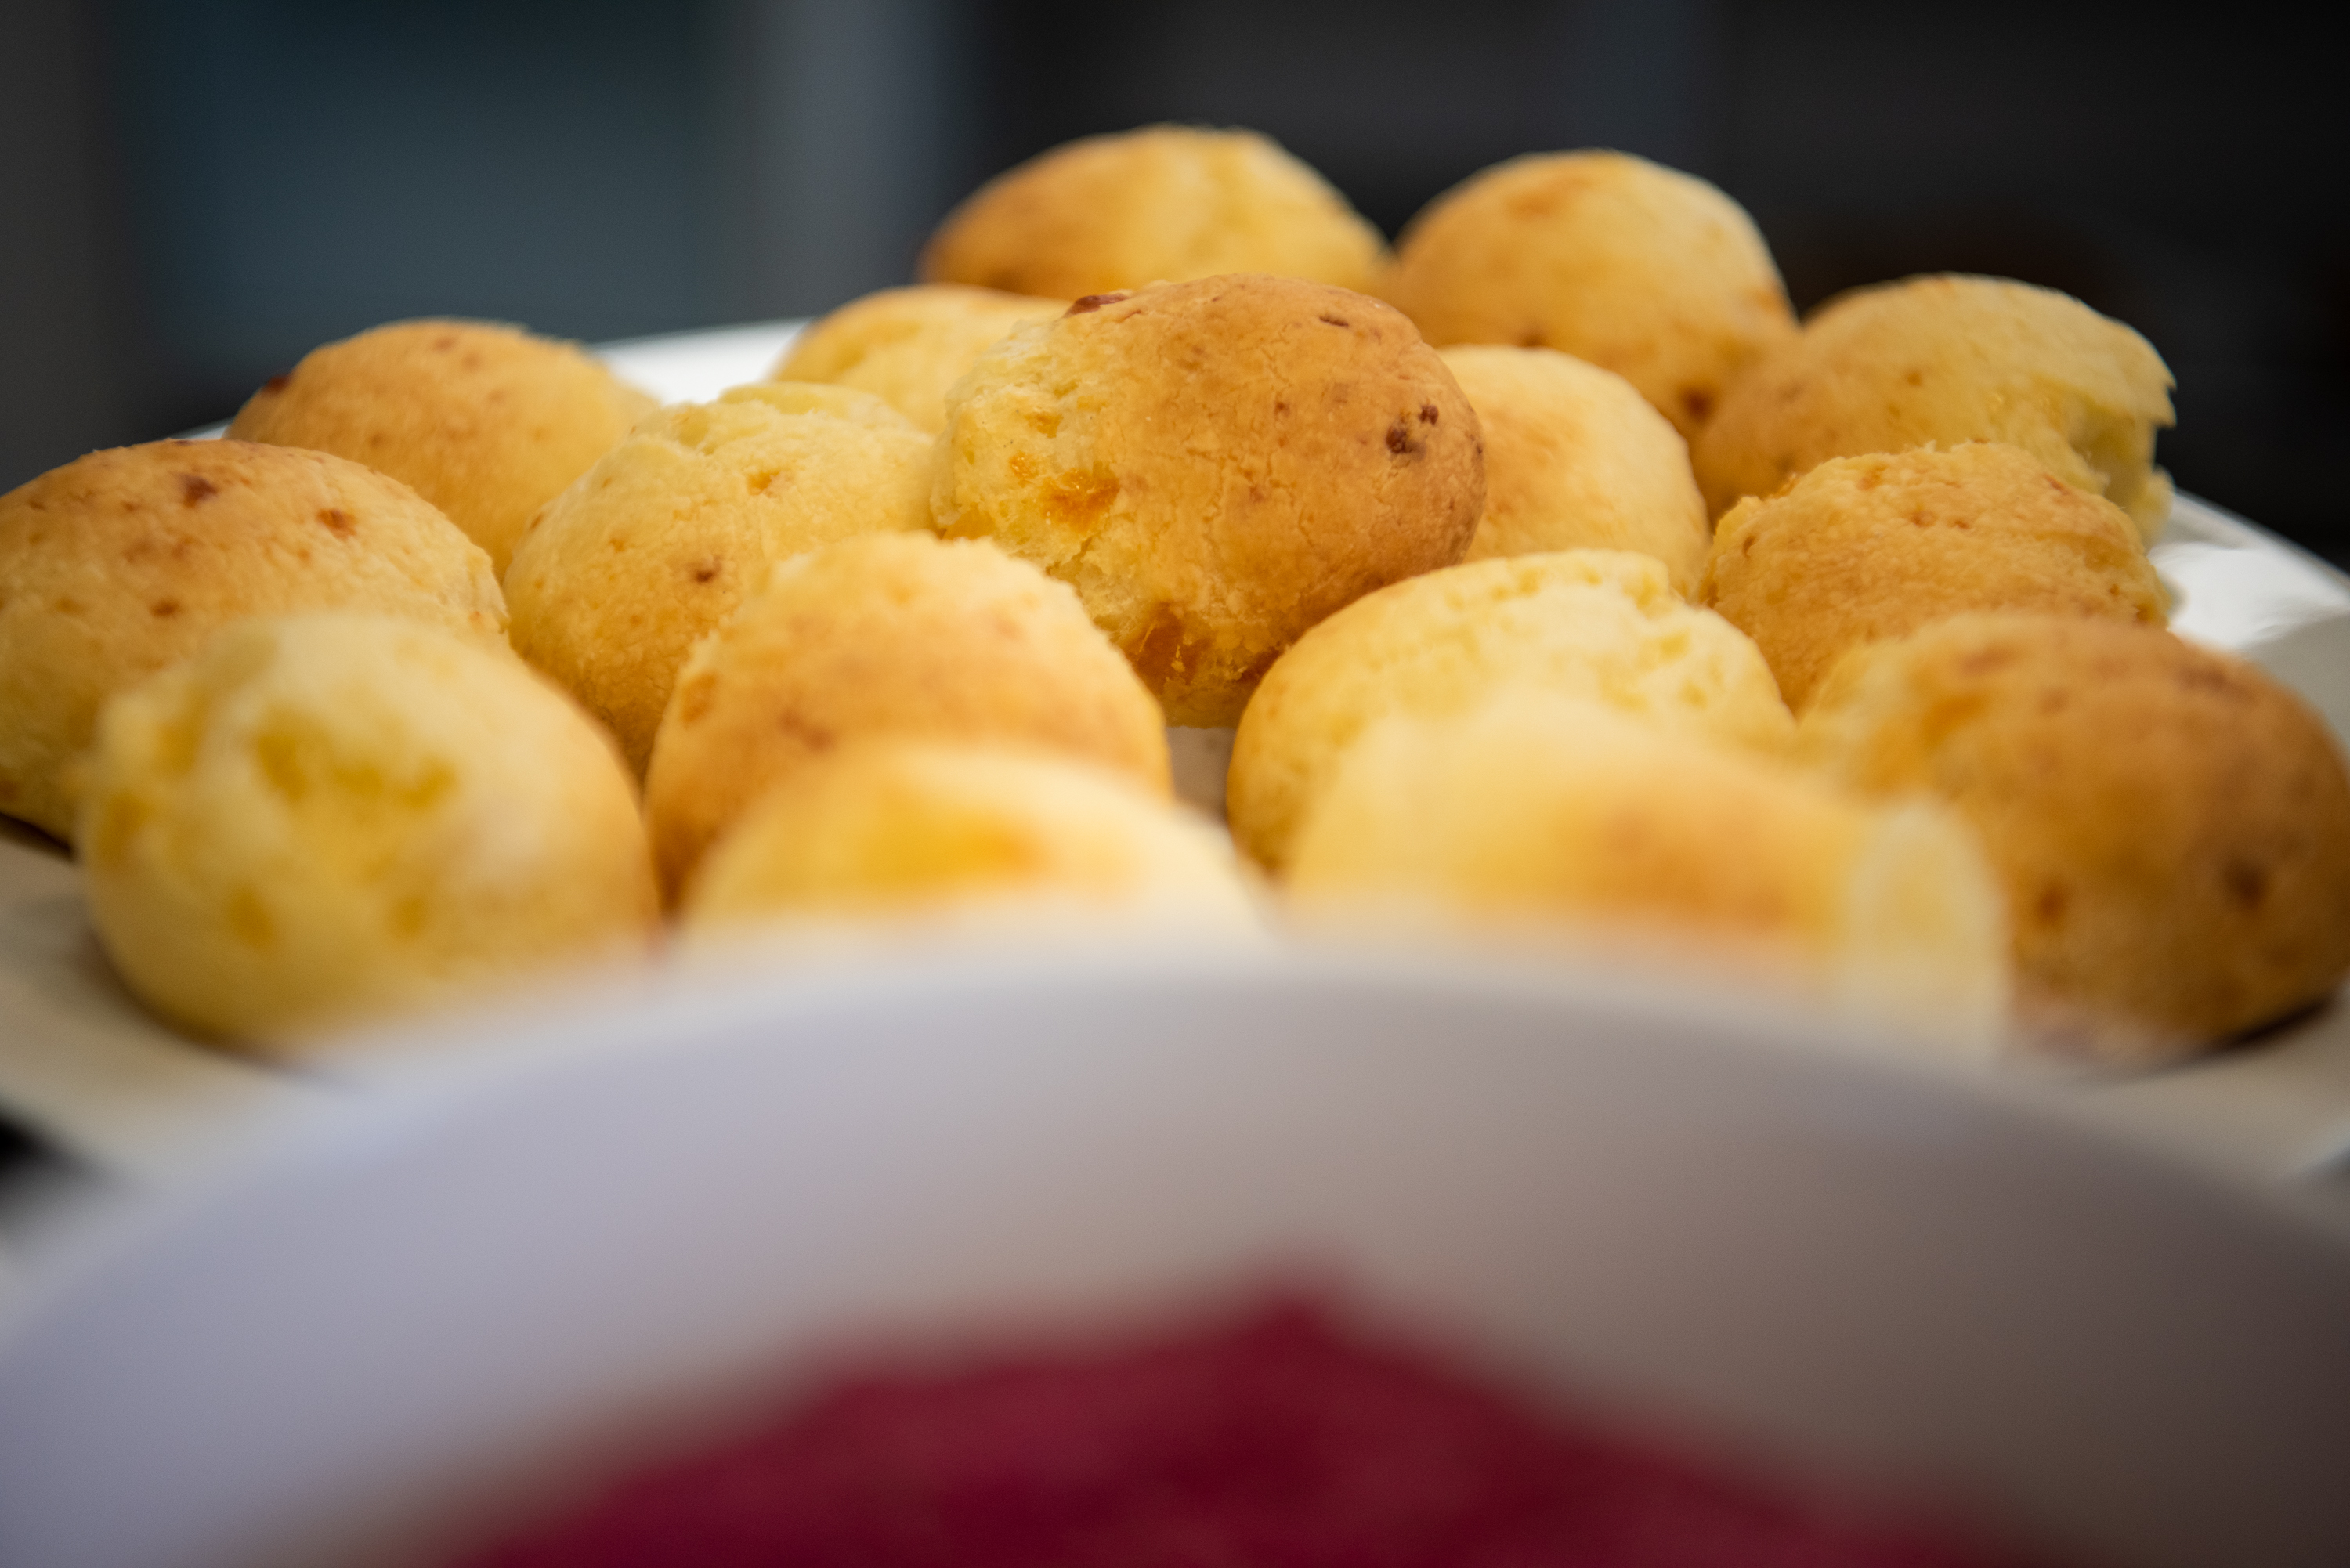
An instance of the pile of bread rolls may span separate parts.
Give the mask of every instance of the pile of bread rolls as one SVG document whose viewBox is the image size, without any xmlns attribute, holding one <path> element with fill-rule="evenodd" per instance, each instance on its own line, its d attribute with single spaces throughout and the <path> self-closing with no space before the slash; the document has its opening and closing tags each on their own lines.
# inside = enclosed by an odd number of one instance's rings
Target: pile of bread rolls
<svg viewBox="0 0 2350 1568">
<path fill-rule="evenodd" d="M 2168 370 L 2138 335 L 2061 295 L 1999 279 L 1925 276 L 1854 292 L 1797 323 L 1755 225 L 1713 186 L 1615 152 L 1530 155 L 1481 172 L 1434 202 L 1390 249 L 1321 178 L 1260 136 L 1164 127 L 1072 143 L 997 178 L 949 215 L 921 256 L 920 284 L 854 300 L 803 332 L 768 381 L 660 409 L 576 348 L 479 322 L 399 323 L 321 348 L 255 393 L 224 440 L 96 452 L 0 498 L 0 810 L 73 843 L 105 947 L 139 996 L 193 1033 L 266 1052 L 547 970 L 733 933 L 951 923 L 1037 933 L 1128 920 L 1186 934 L 1331 927 L 1634 955 L 1970 1039 L 2142 1061 L 2224 1043 L 2323 999 L 2350 969 L 2350 775 L 2324 722 L 2257 668 L 2175 639 L 2145 547 L 2168 510 L 2153 438 L 2170 419 Z M 1224 831 L 1170 801 L 1169 725 L 1234 730 Z"/>
</svg>

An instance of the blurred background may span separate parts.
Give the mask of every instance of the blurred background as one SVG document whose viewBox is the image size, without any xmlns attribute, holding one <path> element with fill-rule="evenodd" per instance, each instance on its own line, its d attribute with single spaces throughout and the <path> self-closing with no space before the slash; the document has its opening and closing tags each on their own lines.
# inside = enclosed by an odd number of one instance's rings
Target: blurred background
<svg viewBox="0 0 2350 1568">
<path fill-rule="evenodd" d="M 1427 200 L 1481 167 L 1523 151 L 1614 145 L 1704 175 L 1747 205 L 1772 243 L 1799 309 L 1848 286 L 1922 270 L 1986 271 L 2062 288 L 2145 332 L 2177 374 L 2179 422 L 2158 452 L 2181 484 L 2350 565 L 2350 521 L 2337 499 L 2350 421 L 2350 147 L 2331 53 L 2258 4 L 2184 11 L 1994 0 L 1957 9 L 1823 0 L 1125 1 L 1115 7 L 1050 0 L 5 0 L 0 6 L 0 491 L 79 453 L 225 418 L 255 385 L 322 341 L 420 313 L 489 317 L 590 341 L 818 311 L 908 276 L 920 239 L 961 194 L 989 174 L 1069 137 L 1166 119 L 1259 128 L 1316 166 L 1392 235 Z"/>
</svg>

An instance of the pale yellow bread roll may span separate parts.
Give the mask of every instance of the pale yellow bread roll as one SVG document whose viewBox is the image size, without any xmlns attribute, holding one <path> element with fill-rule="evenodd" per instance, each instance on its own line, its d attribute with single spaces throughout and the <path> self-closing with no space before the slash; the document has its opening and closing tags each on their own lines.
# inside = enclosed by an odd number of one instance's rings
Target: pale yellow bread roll
<svg viewBox="0 0 2350 1568">
<path fill-rule="evenodd" d="M 98 712 L 107 698 L 190 654 L 222 626 L 248 616 L 333 607 L 381 611 L 452 628 L 486 648 L 504 650 L 506 610 L 487 556 L 425 500 L 401 483 L 328 453 L 234 441 L 164 441 L 91 453 L 0 496 L 0 811 L 66 838 L 74 816 L 67 770 L 92 736 Z"/>
<path fill-rule="evenodd" d="M 681 912 L 687 932 L 701 934 L 765 921 L 888 918 L 984 907 L 993 920 L 1014 921 L 1024 909 L 1051 916 L 1131 917 L 1155 924 L 1248 930 L 1258 925 L 1253 900 L 1225 836 L 1128 776 L 1070 756 L 992 743 L 878 738 L 857 740 L 808 763 L 765 793 L 713 848 L 695 877 Z"/>
<path fill-rule="evenodd" d="M 220 634 L 195 657 L 118 696 L 105 710 L 75 833 L 91 915 L 106 950 L 133 992 L 174 1023 L 266 1054 L 287 1052 L 318 1033 L 473 996 L 559 966 L 650 952 L 659 909 L 633 786 L 608 737 L 566 697 L 522 665 L 433 626 L 359 614 L 325 614 L 241 622 Z"/>
<path fill-rule="evenodd" d="M 1981 442 L 1827 461 L 1778 493 L 1741 503 L 1719 525 L 1699 597 L 1755 639 L 1790 704 L 1800 711 L 1835 660 L 1855 646 L 1901 635 L 1948 616 L 1976 611 L 2043 611 L 2164 625 L 2166 596 L 2128 516 L 2110 503 L 2063 482 L 2021 448 Z"/>
<path fill-rule="evenodd" d="M 1080 302 L 1065 317 L 1023 328 L 988 350 L 952 394 L 932 501 L 934 525 L 948 536 L 985 538 L 1072 584 L 1099 626 L 1159 699 L 1170 724 L 1230 726 L 1271 661 L 1313 624 L 1371 589 L 1456 560 L 1473 533 L 1485 494 L 1475 414 L 1443 364 L 1399 312 L 1367 296 L 1295 279 L 1241 274 Z"/>
<path fill-rule="evenodd" d="M 1998 887 L 1962 822 L 1926 801 L 1881 809 L 1769 759 L 1634 720 L 1599 703 L 1516 687 L 1462 714 L 1387 718 L 1351 749 L 1301 829 L 1288 889 L 1304 919 L 1348 925 L 1430 922 L 1517 935 L 1549 929 L 1607 950 L 1696 961 L 1921 1030 L 1985 1043 L 1997 1036 L 2006 1005 L 2005 938 Z"/>
<path fill-rule="evenodd" d="M 2155 431 L 2173 423 L 2169 373 L 2157 351 L 2137 333 L 2061 293 L 1999 278 L 1932 275 L 1857 290 L 1833 299 L 1734 386 L 1692 450 L 1697 474 L 1717 515 L 1744 496 L 1771 494 L 1788 480 L 1833 457 L 1979 441 L 2004 442 L 2026 450 L 2065 482 L 2114 502 L 2130 514 L 2146 540 L 2154 537 L 2169 512 L 2170 482 L 2152 462 Z"/>
<path fill-rule="evenodd" d="M 1977 829 L 2006 891 L 2023 1015 L 2063 1044 L 2128 1061 L 2213 1044 L 2324 998 L 2350 970 L 2350 782 L 2338 744 L 2316 713 L 2259 668 L 2142 625 L 2022 614 L 1956 618 L 1852 653 L 1831 674 L 1799 731 L 1800 755 L 1849 786 L 1871 792 L 1929 791 L 1946 799 Z"/>
<path fill-rule="evenodd" d="M 1678 431 L 1622 377 L 1553 349 L 1474 345 L 1440 351 L 1480 418 L 1487 484 L 1485 512 L 1463 560 L 1580 548 L 1626 549 L 1654 556 L 1665 564 L 1678 594 L 1694 595 L 1711 537 L 1711 519 L 1691 472 L 1686 444 Z"/>
<path fill-rule="evenodd" d="M 529 519 L 617 441 L 654 403 L 577 346 L 494 323 L 421 319 L 389 325 L 311 351 L 293 370 L 268 382 L 239 410 L 228 431 L 234 438 L 331 452 L 398 478 L 432 502 L 485 549 L 502 575 Z"/>
<path fill-rule="evenodd" d="M 1380 292 L 1409 313 L 1432 344 L 1485 343 L 1555 348 L 1626 377 L 1687 438 L 1702 428 L 1739 374 L 1794 335 L 1794 322 L 1779 275 L 1761 235 L 1741 206 L 1706 181 L 1609 151 L 1525 155 L 1482 171 L 1440 196 L 1413 220 L 1399 240 L 1395 266 Z"/>
<path fill-rule="evenodd" d="M 1601 701 L 1639 719 L 1764 753 L 1784 750 L 1794 725 L 1761 655 L 1742 632 L 1673 595 L 1661 562 L 1633 553 L 1587 550 L 1489 560 L 1430 573 L 1367 596 L 1310 630 L 1270 671 L 1238 727 L 1227 784 L 1227 813 L 1237 843 L 1258 864 L 1277 871 L 1288 864 L 1299 825 L 1359 736 L 1382 718 L 1399 713 L 1431 720 L 1476 709 L 1503 687 L 1523 684 Z"/>
<path fill-rule="evenodd" d="M 1022 325 L 1064 313 L 1068 303 L 949 283 L 880 290 L 851 302 L 814 322 L 797 336 L 770 376 L 773 380 L 830 383 L 854 388 L 879 396 L 925 432 L 935 434 L 945 426 L 945 393 L 988 347 Z"/>
<path fill-rule="evenodd" d="M 933 234 L 920 260 L 920 281 L 970 285 L 1036 296 L 1070 298 L 1145 284 L 1257 271 L 1368 291 L 1379 278 L 1387 258 L 1384 241 L 1320 175 L 1268 139 L 1253 132 L 1162 125 L 1067 142 L 994 178 L 958 206 Z"/>
<path fill-rule="evenodd" d="M 694 644 L 724 619 L 759 583 L 772 562 L 846 537 L 926 526 L 931 442 L 876 396 L 844 387 L 769 383 L 733 389 L 711 403 L 672 405 L 650 416 L 534 521 L 505 578 L 515 650 L 566 686 L 615 732 L 633 767 L 642 773 L 679 669 Z"/>
<path fill-rule="evenodd" d="M 1066 586 L 982 543 L 947 543 L 923 533 L 850 540 L 778 564 L 763 589 L 692 652 L 660 730 L 647 784 L 648 819 L 664 885 L 674 897 L 705 851 L 760 795 L 849 739 L 877 735 L 1014 742 L 1066 753 L 1125 774 L 1162 798 L 1170 789 L 1167 739 L 1154 703 Z"/>
</svg>

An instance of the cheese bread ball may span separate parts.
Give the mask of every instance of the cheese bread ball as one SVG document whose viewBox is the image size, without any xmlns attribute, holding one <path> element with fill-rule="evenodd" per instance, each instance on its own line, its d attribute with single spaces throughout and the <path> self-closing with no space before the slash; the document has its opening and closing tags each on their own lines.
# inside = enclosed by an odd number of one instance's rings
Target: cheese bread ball
<svg viewBox="0 0 2350 1568">
<path fill-rule="evenodd" d="M 1902 635 L 1932 621 L 1969 611 L 2029 610 L 2165 624 L 2165 596 L 2129 518 L 2111 503 L 2066 484 L 2018 448 L 1993 443 L 1830 460 L 1768 499 L 1749 498 L 1722 519 L 1699 597 L 1755 639 L 1791 705 L 1800 711 L 1837 659 L 1860 644 Z"/>
<path fill-rule="evenodd" d="M 1962 822 L 1930 802 L 1880 808 L 1773 761 L 1631 719 L 1604 705 L 1518 687 L 1464 714 L 1386 719 L 1351 750 L 1300 832 L 1289 889 L 1303 912 L 1323 919 L 1450 919 L 1502 930 L 1552 927 L 1604 946 L 1681 952 L 1867 1012 L 1980 1040 L 1996 1033 L 2006 1010 L 2005 933 L 1998 886 Z"/>
<path fill-rule="evenodd" d="M 1248 930 L 1257 923 L 1253 899 L 1227 841 L 1213 827 L 1120 774 L 1071 757 L 988 743 L 868 737 L 812 760 L 768 792 L 713 848 L 696 876 L 681 912 L 688 931 L 703 932 L 764 920 L 903 916 L 980 906 L 1009 917 L 1024 906 L 1040 913 L 1131 916 L 1186 925 Z"/>
<path fill-rule="evenodd" d="M 105 709 L 75 832 L 91 915 L 105 948 L 133 992 L 174 1023 L 270 1054 L 318 1032 L 467 997 L 553 966 L 649 951 L 659 909 L 633 787 L 607 736 L 567 698 L 520 664 L 435 627 L 377 616 L 335 613 L 245 621 L 221 633 L 195 657 L 120 695 Z"/>
<path fill-rule="evenodd" d="M 773 383 L 733 389 L 711 403 L 673 405 L 650 416 L 534 521 L 505 578 L 515 650 L 566 686 L 614 732 L 632 766 L 642 773 L 678 671 L 694 644 L 734 610 L 778 559 L 857 535 L 925 527 L 932 443 L 877 397 L 843 387 Z"/>
<path fill-rule="evenodd" d="M 1313 170 L 1259 133 L 1162 125 L 1067 142 L 996 177 L 964 201 L 940 226 L 922 254 L 918 273 L 923 282 L 964 284 L 1036 296 L 1071 298 L 1148 284 L 1244 272 L 1270 273 L 1367 291 L 1378 281 L 1387 259 L 1382 236 Z"/>
<path fill-rule="evenodd" d="M 331 452 L 400 479 L 432 502 L 485 549 L 502 575 L 529 519 L 623 436 L 654 404 L 578 347 L 494 323 L 422 319 L 389 325 L 315 350 L 255 392 L 231 423 L 232 438 Z"/>
<path fill-rule="evenodd" d="M 1323 285 L 1243 274 L 1079 301 L 1066 317 L 1024 328 L 988 350 L 951 396 L 933 500 L 934 526 L 948 535 L 987 538 L 1073 585 L 1097 623 L 1128 658 L 1175 725 L 1230 726 L 1263 672 L 1304 630 L 1367 591 L 1459 559 L 1483 510 L 1484 483 L 1475 414 L 1442 362 L 1399 314 L 1375 299 Z"/>
<path fill-rule="evenodd" d="M 941 284 L 881 290 L 845 305 L 801 331 L 771 375 L 777 381 L 833 383 L 865 390 L 882 399 L 926 432 L 935 434 L 945 426 L 945 393 L 986 348 L 1021 325 L 1062 314 L 1068 303 L 956 285 Z"/>
<path fill-rule="evenodd" d="M 2168 367 L 2142 336 L 2063 294 L 2003 279 L 1937 275 L 1849 292 L 1813 313 L 1798 337 L 1779 347 L 1733 389 L 1692 449 L 1697 474 L 1717 515 L 1743 496 L 1771 494 L 1785 482 L 1832 457 L 1976 441 L 2000 441 L 2024 449 L 2068 483 L 2109 499 L 2128 513 L 2149 541 L 2168 515 L 2170 482 L 2151 462 L 2156 429 L 2173 423 Z"/>
<path fill-rule="evenodd" d="M 1850 654 L 1831 675 L 1798 732 L 1801 755 L 1849 785 L 1871 792 L 1929 791 L 1950 801 L 1977 829 L 2005 887 L 2020 996 L 2027 1018 L 2085 1051 L 2125 1059 L 2220 1041 L 2324 998 L 2350 970 L 2350 782 L 2338 744 L 2305 703 L 2256 667 L 2143 625 L 2022 614 L 1957 618 Z"/>
<path fill-rule="evenodd" d="M 1631 156 L 1605 151 L 1526 155 L 1483 171 L 1438 198 L 1405 230 L 1384 294 L 1409 313 L 1432 344 L 1485 343 L 1555 348 L 1624 376 L 1688 438 L 1703 426 L 1740 373 L 1794 335 L 1794 319 L 1779 275 L 1761 235 L 1742 208 L 1711 183 Z"/>
<path fill-rule="evenodd" d="M 780 563 L 761 590 L 691 654 L 659 731 L 646 788 L 649 823 L 664 886 L 674 895 L 705 850 L 759 795 L 849 738 L 881 734 L 1020 742 L 1070 753 L 1126 774 L 1162 798 L 1170 791 L 1166 732 L 1149 694 L 1093 626 L 1070 589 L 988 545 L 910 533 L 851 540 Z"/>
<path fill-rule="evenodd" d="M 1276 871 L 1288 865 L 1298 826 L 1357 738 L 1392 713 L 1430 719 L 1470 711 L 1504 687 L 1521 684 L 1597 701 L 1643 720 L 1765 753 L 1784 750 L 1794 726 L 1761 655 L 1744 635 L 1711 612 L 1690 607 L 1673 594 L 1659 561 L 1628 552 L 1575 551 L 1469 563 L 1399 583 L 1357 601 L 1310 630 L 1270 671 L 1238 727 L 1227 784 L 1227 814 L 1236 841 L 1255 862 Z"/>
<path fill-rule="evenodd" d="M 66 769 L 92 736 L 98 711 L 109 696 L 190 654 L 213 632 L 244 616 L 342 607 L 400 615 L 456 629 L 486 648 L 504 649 L 506 610 L 487 556 L 426 501 L 397 481 L 328 453 L 231 441 L 168 441 L 93 452 L 0 496 L 0 811 L 65 838 L 74 816 Z"/>
<path fill-rule="evenodd" d="M 1622 377 L 1553 349 L 1480 345 L 1445 348 L 1440 354 L 1480 418 L 1487 482 L 1486 510 L 1463 560 L 1587 547 L 1639 551 L 1664 562 L 1678 593 L 1694 594 L 1711 538 L 1711 523 L 1680 434 Z"/>
</svg>

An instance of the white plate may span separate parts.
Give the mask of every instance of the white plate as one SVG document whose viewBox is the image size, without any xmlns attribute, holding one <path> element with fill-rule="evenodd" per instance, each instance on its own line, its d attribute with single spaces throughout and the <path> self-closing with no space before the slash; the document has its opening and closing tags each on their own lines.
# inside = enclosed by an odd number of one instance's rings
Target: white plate
<svg viewBox="0 0 2350 1568">
<path fill-rule="evenodd" d="M 191 1045 L 156 1023 L 120 990 L 88 932 L 71 866 L 54 845 L 0 819 L 0 1101 L 104 1168 L 139 1174 L 167 1172 L 244 1119 L 300 1113 L 336 1090 Z M 2088 1106 L 2212 1158 L 2271 1177 L 2302 1173 L 2337 1157 L 2350 1142 L 2350 1010 L 2337 1004 L 2252 1047 L 2163 1073 L 2078 1087 Z M 2326 715 L 2337 736 L 2350 735 L 2350 577 L 2271 534 L 2191 496 L 2180 495 L 2154 559 L 2176 598 L 2173 627 L 2183 636 L 2250 656 L 2297 689 Z M 785 322 L 638 339 L 603 350 L 616 369 L 666 400 L 701 398 L 767 373 L 800 324 Z M 1214 732 L 1175 732 L 1179 780 L 1188 798 L 1220 805 L 1222 753 Z"/>
</svg>

